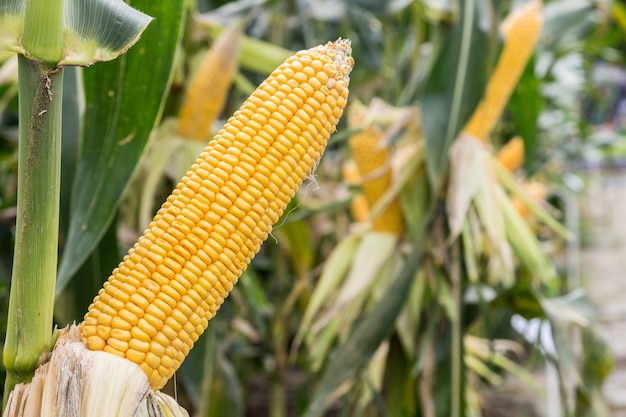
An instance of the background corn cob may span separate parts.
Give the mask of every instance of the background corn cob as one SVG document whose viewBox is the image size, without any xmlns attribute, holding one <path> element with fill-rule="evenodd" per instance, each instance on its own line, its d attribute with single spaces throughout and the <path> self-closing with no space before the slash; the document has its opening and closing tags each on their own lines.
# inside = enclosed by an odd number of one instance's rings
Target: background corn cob
<svg viewBox="0 0 626 417">
<path fill-rule="evenodd" d="M 153 388 L 160 389 L 171 377 L 256 253 L 298 188 L 317 162 L 344 109 L 348 93 L 349 74 L 353 66 L 349 40 L 340 40 L 296 53 L 272 73 L 246 101 L 213 139 L 158 212 L 143 235 L 112 274 L 92 303 L 81 326 L 82 335 L 91 350 L 103 350 L 128 359 L 138 364 L 148 377 Z"/>
<path fill-rule="evenodd" d="M 486 88 L 485 95 L 463 130 L 481 141 L 487 141 L 490 133 L 498 120 L 532 54 L 542 29 L 543 23 L 543 12 L 542 0 L 532 0 L 510 14 L 502 24 L 502 30 L 504 37 L 504 45 L 497 63 Z"/>
<path fill-rule="evenodd" d="M 210 136 L 212 123 L 217 119 L 224 106 L 232 79 L 237 67 L 239 51 L 242 36 L 239 25 L 232 25 L 223 31 L 208 51 L 189 85 L 179 113 L 179 132 L 185 137 L 202 141 L 206 140 Z"/>
<path fill-rule="evenodd" d="M 372 209 L 390 187 L 391 179 L 390 149 L 388 145 L 383 142 L 383 131 L 369 120 L 367 114 L 367 109 L 361 105 L 352 105 L 348 115 L 348 126 L 352 129 L 362 128 L 363 130 L 351 136 L 349 140 L 349 145 L 361 178 L 361 186 L 368 205 Z M 372 218 L 372 230 L 397 234 L 402 233 L 404 226 L 402 215 L 398 201 L 396 198 Z"/>
<path fill-rule="evenodd" d="M 510 172 L 514 172 L 520 168 L 524 160 L 524 143 L 522 138 L 518 136 L 515 136 L 499 149 L 496 155 L 496 159 Z"/>
</svg>

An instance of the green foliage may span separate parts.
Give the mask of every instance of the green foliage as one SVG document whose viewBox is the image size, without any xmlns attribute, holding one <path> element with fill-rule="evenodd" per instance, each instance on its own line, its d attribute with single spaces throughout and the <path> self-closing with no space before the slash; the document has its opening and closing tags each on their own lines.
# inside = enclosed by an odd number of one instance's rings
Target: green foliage
<svg viewBox="0 0 626 417">
<path fill-rule="evenodd" d="M 454 25 L 438 53 L 438 57 L 426 81 L 421 99 L 424 131 L 427 149 L 427 165 L 430 177 L 435 189 L 439 189 L 442 185 L 448 165 L 448 151 L 453 141 L 469 119 L 480 99 L 485 87 L 492 55 L 490 45 L 496 45 L 490 38 L 491 29 L 486 2 L 479 0 L 461 2 L 459 18 Z"/>
<path fill-rule="evenodd" d="M 258 82 L 293 51 L 340 37 L 351 37 L 356 66 L 351 78 L 351 98 L 367 102 L 377 96 L 408 111 L 403 116 L 378 114 L 392 148 L 393 185 L 373 213 L 393 199 L 400 199 L 407 230 L 400 237 L 371 237 L 366 225 L 353 223 L 347 207 L 358 191 L 341 181 L 339 167 L 348 156 L 345 138 L 351 134 L 342 124 L 319 165 L 270 238 L 177 374 L 179 399 L 202 416 L 243 415 L 253 407 L 253 398 L 265 398 L 255 414 L 321 416 L 330 409 L 344 415 L 439 416 L 480 415 L 480 391 L 499 384 L 507 372 L 536 387 L 530 375 L 511 357 L 521 361 L 528 340 L 537 353 L 558 364 L 562 379 L 573 375 L 576 406 L 563 405 L 570 415 L 608 415 L 600 391 L 613 362 L 603 339 L 594 329 L 598 319 L 589 300 L 580 292 L 568 293 L 545 248 L 549 242 L 558 249 L 568 235 L 551 208 L 530 201 L 531 220 L 517 214 L 512 200 L 532 201 L 518 177 L 545 174 L 553 155 L 573 154 L 570 138 L 584 139 L 585 125 L 574 97 L 583 93 L 589 80 L 578 76 L 579 84 L 569 92 L 559 75 L 588 73 L 590 60 L 601 56 L 623 64 L 624 59 L 614 46 L 623 43 L 626 12 L 618 6 L 611 10 L 617 25 L 601 30 L 599 7 L 593 1 L 554 0 L 546 4 L 546 28 L 536 54 L 525 71 L 501 123 L 492 134 L 493 147 L 519 133 L 527 146 L 525 172 L 514 176 L 495 167 L 488 147 L 459 150 L 459 133 L 481 97 L 498 52 L 498 26 L 514 2 L 481 0 L 453 2 L 364 0 L 333 2 L 311 1 L 306 9 L 299 2 L 197 1 L 187 10 L 184 2 L 134 0 L 128 4 L 155 18 L 137 44 L 116 61 L 65 73 L 61 203 L 61 261 L 57 283 L 56 323 L 79 321 L 100 286 L 201 146 L 187 143 L 175 134 L 177 109 L 194 67 L 193 60 L 231 20 L 244 19 L 247 34 L 240 55 L 240 67 L 221 120 L 227 117 Z M 0 77 L 1 139 L 8 143 L 0 158 L 1 204 L 6 213 L 16 203 L 10 187 L 16 166 L 10 139 L 15 123 L 8 117 L 15 108 L 14 79 Z M 0 284 L 8 285 L 12 244 L 10 219 L 0 223 Z M 510 325 L 514 317 L 537 321 L 551 328 L 552 340 L 533 339 Z M 21 1 L 0 11 L 0 46 L 17 27 Z M 571 350 L 570 328 L 582 329 L 582 356 L 579 362 Z M 545 354 L 550 341 L 559 347 L 555 355 Z M 451 186 L 463 189 L 453 199 Z M 95 30 L 99 44 L 105 33 Z"/>
<path fill-rule="evenodd" d="M 159 120 L 163 109 L 163 104 L 172 76 L 174 56 L 179 42 L 183 17 L 183 1 L 161 3 L 134 1 L 132 5 L 146 11 L 157 19 L 143 35 L 141 45 L 114 61 L 101 64 L 85 70 L 83 74 L 86 106 L 83 122 L 81 153 L 78 158 L 70 208 L 71 215 L 57 280 L 57 295 L 65 287 L 73 275 L 97 245 L 113 219 L 127 185 L 145 148 L 152 131 Z"/>
<path fill-rule="evenodd" d="M 95 62 L 112 60 L 121 54 L 138 39 L 151 20 L 149 16 L 131 7 L 121 0 L 92 0 L 87 2 L 79 0 L 70 0 L 50 2 L 45 8 L 39 7 L 39 3 L 22 0 L 1 0 L 0 6 L 0 49 L 16 52 L 54 64 L 67 65 L 89 65 Z M 34 28 L 33 35 L 26 31 L 27 35 L 23 37 L 22 28 L 29 25 Z M 33 20 L 25 19 L 25 14 L 32 14 Z M 55 21 L 54 28 L 49 24 Z M 28 5 L 33 5 L 31 10 Z"/>
<path fill-rule="evenodd" d="M 317 417 L 322 415 L 328 407 L 350 388 L 352 384 L 364 367 L 368 364 L 379 345 L 392 333 L 393 327 L 389 324 L 395 322 L 405 302 L 414 279 L 416 270 L 421 262 L 422 258 L 424 233 L 419 235 L 406 264 L 396 279 L 367 316 L 360 322 L 346 341 L 331 357 L 321 378 L 318 389 L 311 400 L 305 416 L 310 417 Z"/>
<path fill-rule="evenodd" d="M 528 173 L 533 173 L 538 162 L 537 157 L 541 147 L 538 124 L 538 119 L 543 107 L 543 101 L 540 90 L 540 82 L 535 69 L 536 60 L 533 57 L 525 70 L 511 98 L 510 105 L 510 113 L 516 129 L 524 141 L 524 168 Z"/>
</svg>

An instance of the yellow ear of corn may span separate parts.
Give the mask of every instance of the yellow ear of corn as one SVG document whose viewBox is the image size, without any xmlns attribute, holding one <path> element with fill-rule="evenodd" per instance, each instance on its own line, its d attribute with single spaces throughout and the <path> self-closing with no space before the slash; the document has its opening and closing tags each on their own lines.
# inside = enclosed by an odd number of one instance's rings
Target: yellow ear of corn
<svg viewBox="0 0 626 417">
<path fill-rule="evenodd" d="M 485 95 L 463 130 L 467 133 L 482 141 L 488 141 L 489 134 L 493 129 L 531 56 L 540 34 L 543 25 L 542 4 L 541 0 L 532 0 L 510 14 L 501 26 L 505 38 L 501 54 L 487 86 Z"/>
<path fill-rule="evenodd" d="M 96 296 L 81 325 L 82 336 L 90 349 L 106 351 L 137 363 L 146 374 L 155 390 L 161 388 L 173 374 L 256 253 L 298 188 L 316 164 L 345 107 L 348 93 L 349 74 L 353 65 L 349 40 L 339 40 L 295 54 L 273 72 L 245 102 L 213 139 L 158 212 L 149 226 Z"/>
<path fill-rule="evenodd" d="M 521 137 L 516 136 L 511 139 L 500 149 L 496 155 L 496 159 L 510 172 L 514 172 L 520 168 L 524 160 L 524 143 Z"/>
<path fill-rule="evenodd" d="M 363 106 L 355 105 L 350 108 L 348 116 L 348 126 L 352 129 L 363 128 L 363 130 L 351 136 L 349 140 L 349 145 L 361 178 L 361 187 L 369 207 L 374 207 L 379 200 L 390 187 L 391 181 L 390 148 L 382 143 L 383 133 L 377 126 L 367 120 L 367 111 Z M 398 201 L 395 199 L 372 219 L 372 230 L 380 232 L 399 234 L 403 231 L 404 225 L 402 215 Z"/>
<path fill-rule="evenodd" d="M 223 108 L 237 66 L 239 50 L 242 36 L 238 25 L 232 25 L 223 31 L 208 51 L 187 89 L 186 94 L 179 113 L 179 122 L 178 129 L 180 134 L 188 138 L 203 141 L 210 136 L 212 123 L 218 118 Z"/>
</svg>

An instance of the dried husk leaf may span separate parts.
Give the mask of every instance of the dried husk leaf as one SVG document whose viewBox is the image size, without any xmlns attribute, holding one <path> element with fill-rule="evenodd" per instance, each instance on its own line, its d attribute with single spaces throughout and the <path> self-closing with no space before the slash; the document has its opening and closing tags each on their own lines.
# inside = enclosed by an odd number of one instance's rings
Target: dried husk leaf
<svg viewBox="0 0 626 417">
<path fill-rule="evenodd" d="M 64 21 L 63 26 L 64 33 L 63 48 L 63 55 L 58 65 L 62 66 L 73 65 L 87 66 L 99 61 L 108 61 L 116 58 L 137 42 L 140 36 L 153 19 L 141 12 L 131 7 L 122 0 L 66 0 L 63 4 Z M 24 20 L 24 10 L 25 0 L 0 0 L 0 50 L 16 52 L 29 56 L 28 52 L 21 43 Z"/>
<path fill-rule="evenodd" d="M 160 393 L 154 393 L 144 372 L 135 364 L 127 360 L 102 351 L 90 351 L 82 341 L 78 327 L 74 325 L 62 330 L 53 350 L 38 367 L 30 384 L 18 384 L 9 397 L 3 417 L 124 417 L 143 416 L 160 417 L 189 415 L 171 398 Z"/>
<path fill-rule="evenodd" d="M 451 146 L 449 151 L 450 161 L 450 181 L 447 193 L 447 209 L 451 240 L 456 238 L 460 233 L 472 200 L 484 184 L 483 177 L 489 173 L 485 172 L 489 165 L 489 156 L 483 144 L 475 140 L 469 135 L 462 133 Z"/>
</svg>

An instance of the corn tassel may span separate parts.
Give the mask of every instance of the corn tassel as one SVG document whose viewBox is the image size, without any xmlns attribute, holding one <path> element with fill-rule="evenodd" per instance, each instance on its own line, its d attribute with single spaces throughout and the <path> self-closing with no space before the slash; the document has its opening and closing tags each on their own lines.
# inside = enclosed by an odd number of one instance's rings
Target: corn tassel
<svg viewBox="0 0 626 417">
<path fill-rule="evenodd" d="M 206 54 L 201 64 L 188 87 L 185 98 L 180 108 L 178 129 L 180 134 L 187 138 L 204 141 L 209 137 L 212 125 L 219 116 L 223 108 L 237 66 L 239 51 L 242 35 L 238 25 L 233 25 L 222 32 Z"/>
<path fill-rule="evenodd" d="M 353 135 L 348 141 L 361 178 L 361 187 L 369 207 L 373 207 L 390 188 L 391 182 L 390 150 L 388 146 L 382 143 L 383 131 L 367 119 L 367 109 L 362 106 L 355 105 L 350 108 L 348 119 L 348 124 L 351 129 L 363 128 L 363 130 Z M 398 200 L 396 198 L 372 218 L 372 231 L 400 234 L 404 229 L 404 224 Z"/>
<path fill-rule="evenodd" d="M 532 0 L 510 14 L 502 24 L 502 29 L 504 37 L 504 45 L 497 63 L 486 88 L 485 95 L 463 130 L 483 142 L 487 142 L 490 134 L 503 111 L 531 56 L 540 34 L 543 25 L 542 0 Z"/>
<path fill-rule="evenodd" d="M 496 159 L 510 172 L 515 172 L 520 168 L 524 160 L 524 143 L 521 137 L 516 136 L 511 139 L 503 146 L 500 149 L 496 155 Z"/>
<path fill-rule="evenodd" d="M 339 40 L 297 53 L 276 69 L 257 89 L 216 135 L 158 212 L 143 235 L 108 279 L 90 307 L 81 326 L 82 336 L 91 350 L 103 350 L 135 362 L 146 373 L 153 388 L 160 389 L 174 373 L 264 241 L 303 181 L 315 166 L 344 109 L 348 93 L 349 74 L 353 65 L 349 40 Z"/>
</svg>

